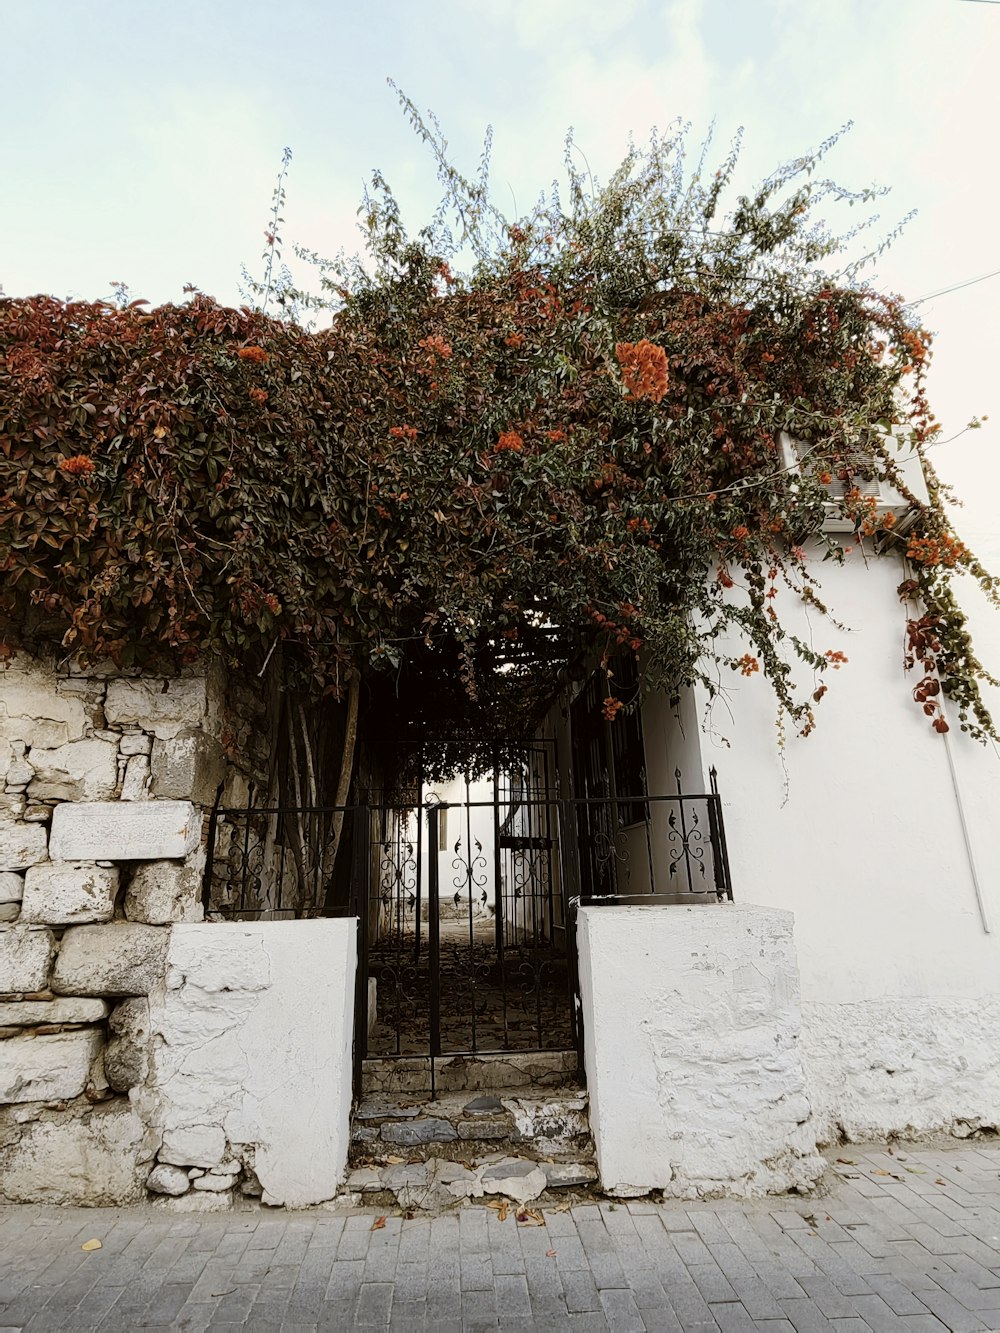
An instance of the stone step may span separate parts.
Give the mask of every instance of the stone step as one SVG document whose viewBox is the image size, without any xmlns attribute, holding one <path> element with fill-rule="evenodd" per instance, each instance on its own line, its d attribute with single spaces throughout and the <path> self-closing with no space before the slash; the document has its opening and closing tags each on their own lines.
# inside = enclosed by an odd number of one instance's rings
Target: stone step
<svg viewBox="0 0 1000 1333">
<path fill-rule="evenodd" d="M 576 1085 L 579 1079 L 579 1058 L 576 1051 L 515 1052 L 492 1054 L 439 1056 L 433 1060 L 433 1081 L 437 1092 L 484 1091 L 528 1086 L 557 1088 Z M 429 1057 L 404 1056 L 389 1058 L 367 1059 L 363 1062 L 362 1087 L 364 1093 L 423 1094 L 430 1092 L 432 1077 L 432 1063 Z"/>
<path fill-rule="evenodd" d="M 530 1160 L 538 1164 L 591 1163 L 594 1155 L 587 1111 L 587 1092 L 580 1088 L 554 1090 L 524 1087 L 489 1093 L 444 1093 L 432 1099 L 428 1095 L 394 1097 L 381 1093 L 364 1097 L 354 1112 L 349 1159 L 354 1166 L 380 1169 L 384 1166 L 421 1164 L 436 1158 L 470 1166 L 497 1156 Z"/>
<path fill-rule="evenodd" d="M 527 1157 L 495 1153 L 467 1163 L 440 1158 L 411 1162 L 395 1161 L 355 1168 L 348 1175 L 346 1189 L 362 1203 L 432 1211 L 488 1195 L 504 1197 L 522 1205 L 560 1191 L 587 1190 L 597 1182 L 597 1170 L 592 1162 L 541 1162 Z"/>
</svg>

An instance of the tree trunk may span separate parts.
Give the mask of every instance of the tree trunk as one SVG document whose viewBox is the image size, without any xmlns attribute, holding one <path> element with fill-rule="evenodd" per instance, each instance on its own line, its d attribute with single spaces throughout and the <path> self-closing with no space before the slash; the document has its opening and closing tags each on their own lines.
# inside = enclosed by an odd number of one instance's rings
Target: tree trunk
<svg viewBox="0 0 1000 1333">
<path fill-rule="evenodd" d="M 340 774 L 334 801 L 334 810 L 323 856 L 321 882 L 327 891 L 334 870 L 342 834 L 345 812 L 343 808 L 347 803 L 352 779 L 356 743 L 359 700 L 359 677 L 355 673 L 350 681 Z"/>
</svg>

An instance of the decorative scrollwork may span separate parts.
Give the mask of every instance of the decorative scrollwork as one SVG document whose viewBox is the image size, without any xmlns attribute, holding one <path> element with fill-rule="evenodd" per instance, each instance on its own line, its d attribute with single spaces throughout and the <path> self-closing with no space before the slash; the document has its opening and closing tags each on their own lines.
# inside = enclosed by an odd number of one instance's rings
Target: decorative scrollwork
<svg viewBox="0 0 1000 1333">
<path fill-rule="evenodd" d="M 695 807 L 686 818 L 672 809 L 668 819 L 668 844 L 669 876 L 674 877 L 682 865 L 690 882 L 693 873 L 698 873 L 703 879 L 706 875 L 705 854 L 706 836 L 702 830 L 699 814 Z"/>
<path fill-rule="evenodd" d="M 468 857 L 461 856 L 462 839 L 458 839 L 455 844 L 455 858 L 452 862 L 452 870 L 459 872 L 453 879 L 453 885 L 457 891 L 454 900 L 457 906 L 464 892 L 470 902 L 474 895 L 479 896 L 476 891 L 484 894 L 481 901 L 486 900 L 484 892 L 489 879 L 488 873 L 488 861 L 484 854 L 481 841 L 477 838 L 473 843 L 474 853 Z"/>
</svg>

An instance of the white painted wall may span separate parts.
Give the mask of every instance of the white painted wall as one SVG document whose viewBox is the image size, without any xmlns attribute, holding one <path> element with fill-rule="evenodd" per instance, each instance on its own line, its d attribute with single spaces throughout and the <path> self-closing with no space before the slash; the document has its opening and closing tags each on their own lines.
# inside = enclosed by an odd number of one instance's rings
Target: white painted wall
<svg viewBox="0 0 1000 1333">
<path fill-rule="evenodd" d="M 614 1194 L 638 1194 L 657 1188 L 674 1197 L 694 1198 L 722 1194 L 749 1196 L 809 1184 L 821 1174 L 797 1044 L 799 1025 L 798 983 L 790 913 L 742 905 L 684 906 L 585 907 L 579 913 L 579 958 L 591 1124 L 603 1189 Z"/>
<path fill-rule="evenodd" d="M 830 691 L 817 709 L 818 729 L 806 740 L 789 737 L 784 753 L 788 791 L 777 746 L 774 698 L 761 676 L 727 675 L 725 698 L 715 701 L 702 743 L 704 762 L 718 767 L 736 899 L 794 911 L 803 1000 L 803 1056 L 822 1133 L 864 1136 L 1000 1121 L 1000 818 L 1000 761 L 994 747 L 981 747 L 954 728 L 946 738 L 934 733 L 908 694 L 914 683 L 902 670 L 904 616 L 895 591 L 904 574 L 900 563 L 883 557 L 867 563 L 857 549 L 842 568 L 828 562 L 819 570 L 825 598 L 849 628 L 842 633 L 816 612 L 789 617 L 819 650 L 841 649 L 850 663 L 827 677 Z M 980 651 L 988 662 L 1000 663 L 1000 617 L 978 613 Z M 983 898 L 981 911 L 958 802 L 963 804 Z M 948 763 L 951 748 L 959 794 Z"/>
<path fill-rule="evenodd" d="M 154 1070 L 146 1088 L 135 1094 L 145 1118 L 168 1140 L 197 1142 L 199 1153 L 218 1151 L 219 1160 L 240 1155 L 242 1146 L 250 1144 L 265 1203 L 301 1208 L 333 1197 L 343 1177 L 347 1158 L 352 1081 L 353 1002 L 357 952 L 355 919 L 176 925 L 171 930 L 165 986 L 149 997 Z M 211 1166 L 208 1160 L 189 1164 Z"/>
<path fill-rule="evenodd" d="M 448 808 L 439 813 L 439 841 L 444 845 L 433 849 L 429 845 L 425 815 L 423 846 L 424 871 L 422 880 L 425 896 L 429 891 L 429 857 L 437 855 L 439 880 L 439 896 L 443 908 L 455 911 L 464 918 L 468 917 L 470 888 L 465 866 L 471 858 L 474 881 L 470 887 L 474 914 L 486 913 L 494 906 L 496 894 L 494 814 L 492 804 L 466 809 L 466 803 L 493 802 L 494 784 L 492 778 L 473 779 L 467 786 L 463 776 L 457 776 L 451 780 L 431 785 L 424 794 L 424 800 L 432 791 Z M 460 893 L 460 904 L 452 905 L 455 893 Z M 455 851 L 456 841 L 461 843 L 459 851 Z M 485 890 L 486 902 L 480 902 Z"/>
</svg>

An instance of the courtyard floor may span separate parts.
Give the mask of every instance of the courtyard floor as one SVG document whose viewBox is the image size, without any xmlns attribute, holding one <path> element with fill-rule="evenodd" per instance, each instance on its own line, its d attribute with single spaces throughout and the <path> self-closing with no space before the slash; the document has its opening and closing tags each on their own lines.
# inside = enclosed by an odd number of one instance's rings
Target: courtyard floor
<svg viewBox="0 0 1000 1333">
<path fill-rule="evenodd" d="M 385 1216 L 330 1206 L 296 1213 L 259 1209 L 193 1216 L 155 1207 L 103 1210 L 34 1206 L 0 1207 L 0 1330 L 228 1329 L 295 1330 L 363 1328 L 673 1330 L 954 1330 L 1000 1330 L 1000 1147 L 977 1141 L 958 1146 L 843 1147 L 830 1153 L 830 1171 L 815 1196 L 696 1203 L 608 1202 L 540 1207 L 538 1215 L 470 1206 L 432 1218 Z"/>
</svg>

